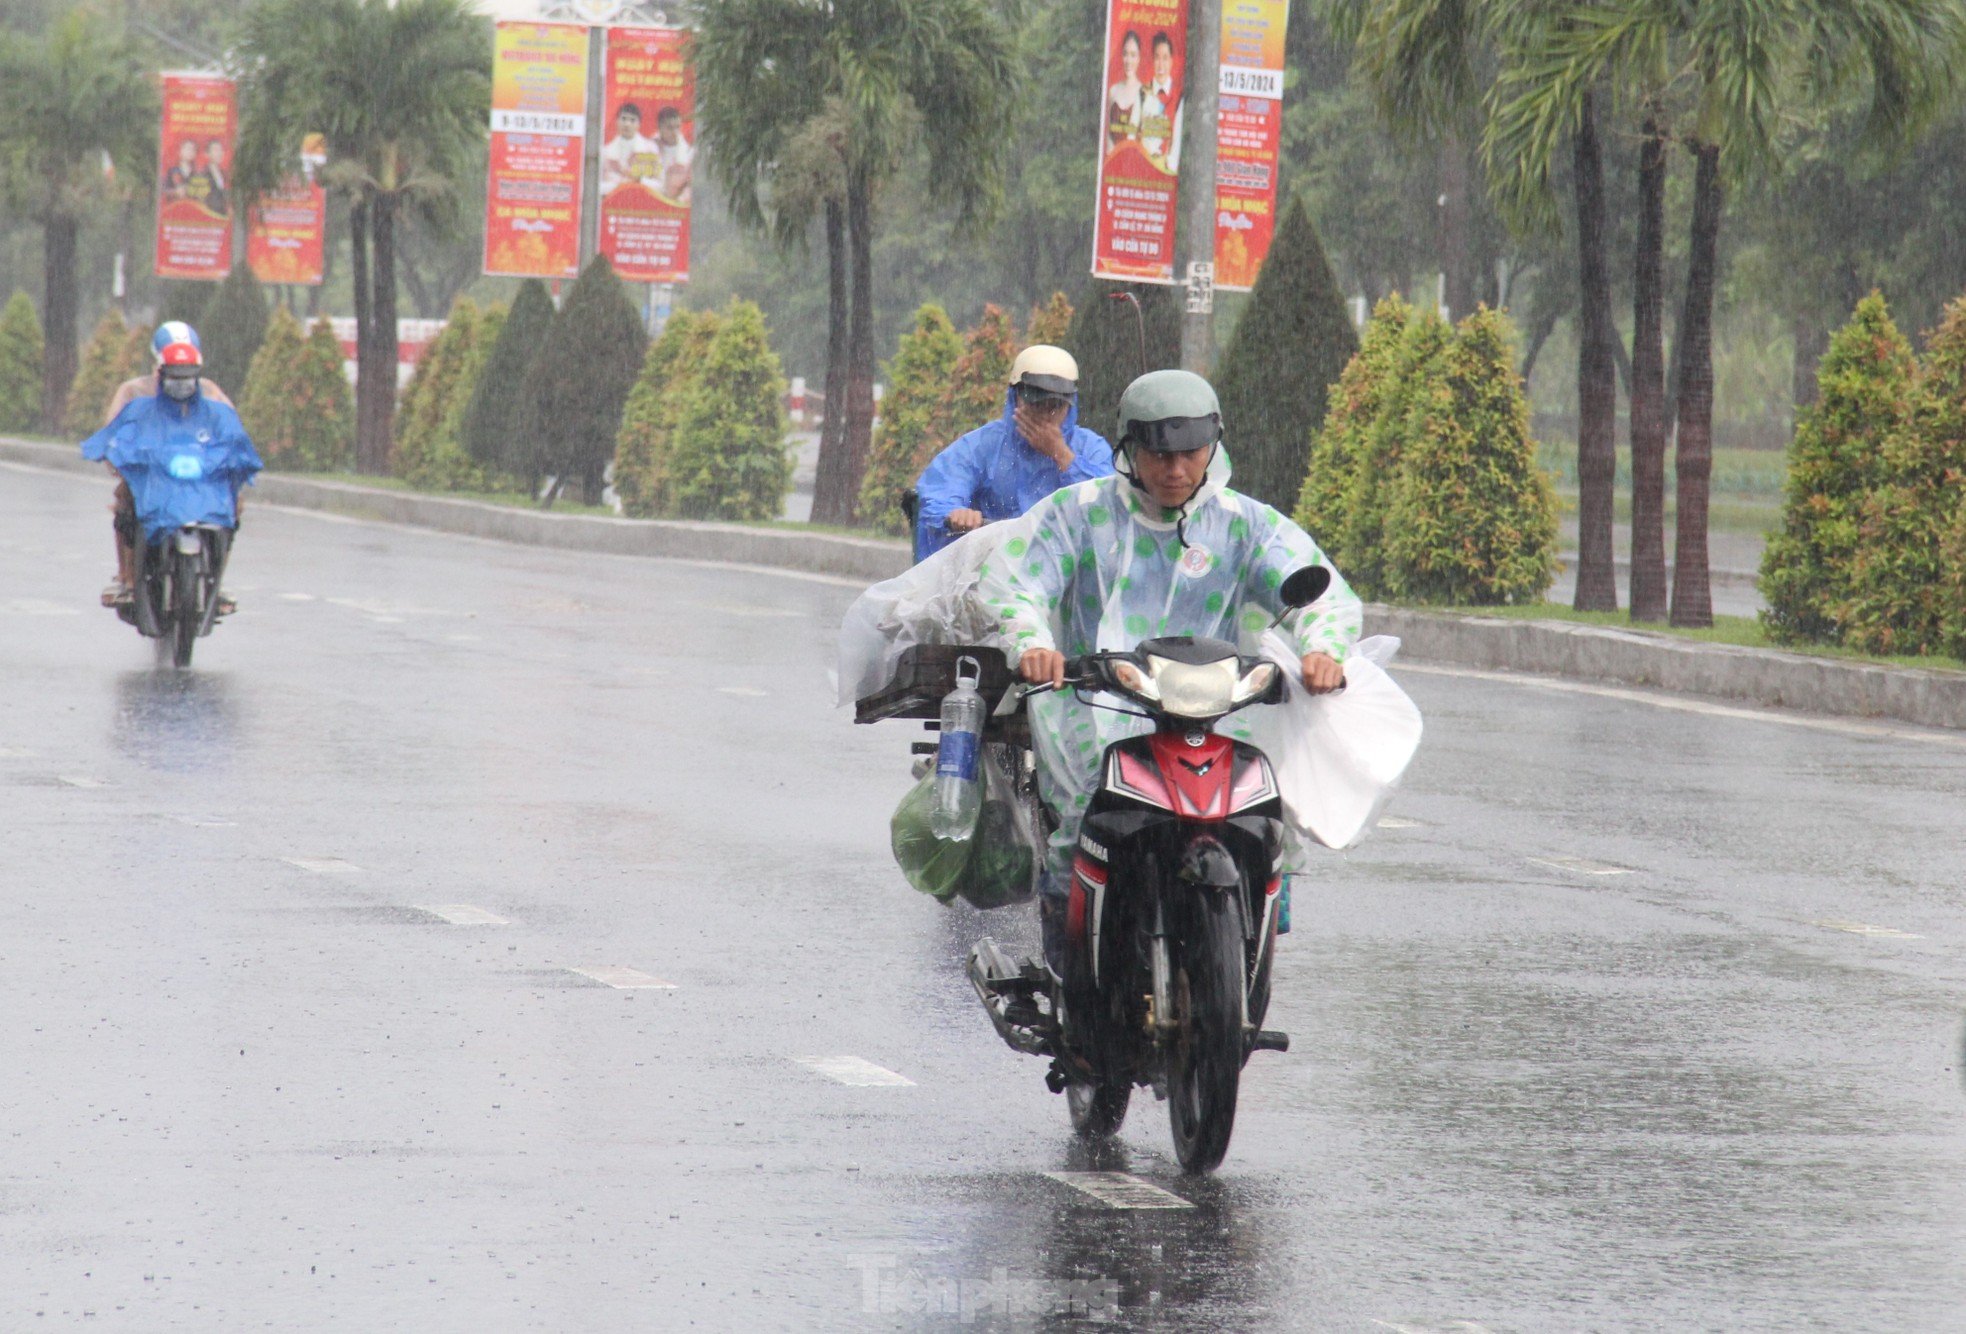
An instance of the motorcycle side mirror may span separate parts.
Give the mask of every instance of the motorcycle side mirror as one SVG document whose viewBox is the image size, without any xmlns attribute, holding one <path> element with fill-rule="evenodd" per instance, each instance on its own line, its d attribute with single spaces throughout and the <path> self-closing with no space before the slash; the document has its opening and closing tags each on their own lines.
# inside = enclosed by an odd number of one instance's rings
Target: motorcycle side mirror
<svg viewBox="0 0 1966 1334">
<path fill-rule="evenodd" d="M 1281 600 L 1289 609 L 1298 609 L 1314 603 L 1324 595 L 1332 583 L 1332 572 L 1325 566 L 1306 566 L 1295 571 L 1285 578 L 1280 589 Z"/>
</svg>

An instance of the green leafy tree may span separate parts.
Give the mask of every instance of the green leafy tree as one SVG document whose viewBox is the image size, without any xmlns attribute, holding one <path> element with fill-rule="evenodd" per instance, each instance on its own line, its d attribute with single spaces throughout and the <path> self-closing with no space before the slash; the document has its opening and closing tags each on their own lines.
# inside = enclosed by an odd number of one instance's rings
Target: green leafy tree
<svg viewBox="0 0 1966 1334">
<path fill-rule="evenodd" d="M 353 438 L 353 396 L 344 374 L 340 343 L 325 319 L 304 336 L 299 320 L 283 305 L 273 312 L 266 334 L 248 372 L 239 401 L 241 420 L 269 468 L 297 471 L 341 471 L 350 467 Z"/>
<path fill-rule="evenodd" d="M 1044 344 L 1061 346 L 1069 333 L 1075 312 L 1069 300 L 1062 291 L 1055 291 L 1043 305 L 1034 308 L 1030 314 L 1025 341 L 1026 345 Z"/>
<path fill-rule="evenodd" d="M 488 478 L 512 478 L 529 488 L 538 484 L 537 462 L 530 444 L 530 426 L 525 389 L 527 375 L 553 323 L 554 306 L 543 282 L 531 278 L 522 283 L 474 382 L 462 420 L 463 447 Z"/>
<path fill-rule="evenodd" d="M 65 434 L 80 438 L 93 433 L 103 425 L 105 410 L 119 385 L 127 378 L 128 348 L 132 332 L 118 311 L 111 310 L 103 316 L 84 348 L 78 369 L 72 382 L 62 424 Z"/>
<path fill-rule="evenodd" d="M 1179 366 L 1181 305 L 1170 288 L 1157 285 L 1120 285 L 1093 279 L 1079 299 L 1063 345 L 1076 359 L 1080 368 L 1078 422 L 1116 444 L 1118 403 L 1127 385 L 1146 371 Z M 1139 317 L 1130 301 L 1116 298 L 1128 293 L 1139 302 Z"/>
<path fill-rule="evenodd" d="M 1951 305 L 1928 341 L 1924 366 L 1914 385 L 1907 427 L 1884 437 L 1875 464 L 1879 476 L 1859 508 L 1859 535 L 1848 601 L 1835 612 L 1845 646 L 1879 654 L 1929 654 L 1942 651 L 1948 639 L 1947 623 L 1960 617 L 1959 588 L 1949 576 L 1947 551 L 1966 493 L 1966 297 Z"/>
<path fill-rule="evenodd" d="M 1819 400 L 1800 416 L 1790 451 L 1783 528 L 1766 544 L 1759 585 L 1768 605 L 1760 616 L 1771 637 L 1782 643 L 1841 642 L 1845 631 L 1844 618 L 1856 599 L 1855 573 L 1862 543 L 1865 503 L 1884 480 L 1883 459 L 1909 427 L 1916 367 L 1910 344 L 1896 326 L 1881 294 L 1873 293 L 1859 302 L 1850 321 L 1834 335 L 1818 369 Z"/>
<path fill-rule="evenodd" d="M 357 462 L 363 472 L 385 472 L 393 437 L 398 351 L 399 223 L 407 211 L 434 207 L 452 195 L 483 158 L 489 100 L 490 28 L 466 0 L 266 0 L 247 12 L 237 53 L 242 131 L 236 157 L 236 185 L 248 194 L 272 190 L 287 175 L 307 133 L 324 134 L 330 159 L 323 180 L 347 201 L 354 313 L 357 324 L 358 403 Z"/>
<path fill-rule="evenodd" d="M 1506 316 L 1481 308 L 1461 322 L 1440 357 L 1438 378 L 1409 402 L 1399 469 L 1393 484 L 1384 540 L 1389 591 L 1406 600 L 1465 605 L 1493 605 L 1537 600 L 1554 575 L 1557 508 L 1552 482 L 1537 466 L 1526 397 L 1516 367 L 1514 338 Z"/>
<path fill-rule="evenodd" d="M 528 370 L 525 383 L 530 438 L 537 451 L 536 471 L 565 479 L 580 479 L 584 504 L 601 503 L 604 471 L 613 456 L 625 402 L 641 369 L 647 338 L 642 322 L 607 258 L 597 255 L 580 275 L 548 330 L 538 356 Z"/>
<path fill-rule="evenodd" d="M 908 525 L 899 505 L 903 492 L 913 485 L 933 454 L 948 442 L 938 429 L 940 405 L 964 351 L 963 342 L 942 307 L 929 303 L 918 310 L 914 330 L 902 336 L 896 355 L 888 366 L 889 386 L 857 508 L 862 522 L 887 535 L 905 535 Z"/>
<path fill-rule="evenodd" d="M 777 519 L 782 514 L 793 462 L 785 444 L 787 424 L 783 403 L 785 384 L 778 358 L 772 350 L 762 313 L 753 303 L 737 301 L 724 314 L 699 372 L 681 390 L 669 466 L 669 484 L 675 512 L 686 518 L 756 521 Z"/>
<path fill-rule="evenodd" d="M 1454 332 L 1430 310 L 1413 310 L 1393 357 L 1390 378 L 1353 460 L 1343 505 L 1344 518 L 1335 546 L 1346 553 L 1346 579 L 1365 596 L 1390 596 L 1395 582 L 1389 546 L 1392 509 L 1405 463 L 1405 454 L 1422 404 L 1445 397 L 1446 357 Z"/>
<path fill-rule="evenodd" d="M 1302 489 L 1313 435 L 1325 418 L 1329 391 L 1360 346 L 1312 221 L 1301 200 L 1288 208 L 1216 376 L 1229 452 L 1235 466 L 1235 488 L 1280 509 L 1289 510 Z"/>
<path fill-rule="evenodd" d="M 1395 384 L 1395 379 L 1413 309 L 1396 293 L 1380 300 L 1365 330 L 1358 352 L 1345 367 L 1332 391 L 1323 423 L 1312 442 L 1308 467 L 1294 513 L 1295 521 L 1310 533 L 1339 567 L 1349 571 L 1352 554 L 1345 544 L 1351 526 L 1349 507 L 1358 461 L 1369 452 L 1372 435 Z"/>
<path fill-rule="evenodd" d="M 17 30 L 0 32 L 0 183 L 17 216 L 29 218 L 42 229 L 43 310 L 45 337 L 40 419 L 51 433 L 63 426 L 71 385 L 76 373 L 79 317 L 78 247 L 83 221 L 117 199 L 117 185 L 103 170 L 105 155 L 116 164 L 118 180 L 147 180 L 155 165 L 152 134 L 157 123 L 157 92 L 137 50 L 127 41 L 121 24 L 102 6 L 84 3 L 71 8 L 36 38 Z"/>
<path fill-rule="evenodd" d="M 44 349 L 42 331 L 32 300 L 23 292 L 16 291 L 0 313 L 0 431 L 21 432 L 34 430 L 41 422 L 40 404 Z"/>
<path fill-rule="evenodd" d="M 239 264 L 213 292 L 197 323 L 206 377 L 229 394 L 240 391 L 268 327 L 268 309 L 264 291 L 247 266 Z"/>
<path fill-rule="evenodd" d="M 673 314 L 660 336 L 651 343 L 640 372 L 626 402 L 616 446 L 613 484 L 628 516 L 644 518 L 664 517 L 674 509 L 670 486 L 671 454 L 677 417 L 687 389 L 701 371 L 722 321 L 717 311 L 682 311 Z"/>
<path fill-rule="evenodd" d="M 481 489 L 485 483 L 481 472 L 460 441 L 457 431 L 472 390 L 472 370 L 482 363 L 480 344 L 484 337 L 484 318 L 470 298 L 459 298 L 451 309 L 446 326 L 425 351 L 400 402 L 396 419 L 397 443 L 393 464 L 396 474 L 419 488 L 451 491 Z"/>
<path fill-rule="evenodd" d="M 999 203 L 1009 120 L 1018 84 L 1010 26 L 986 0 L 839 0 L 820 6 L 797 0 L 728 0 L 702 10 L 693 46 L 701 95 L 697 127 L 738 223 L 798 244 L 810 222 L 823 212 L 828 246 L 829 320 L 834 355 L 843 350 L 848 365 L 843 394 L 828 374 L 828 417 L 844 429 L 823 434 L 812 516 L 816 522 L 850 523 L 871 443 L 875 362 L 873 291 L 876 196 L 916 148 L 925 153 L 940 198 L 950 201 L 962 224 L 981 223 Z M 781 171 L 793 166 L 830 183 L 826 189 L 776 192 Z M 830 152 L 831 170 L 814 167 Z"/>
</svg>

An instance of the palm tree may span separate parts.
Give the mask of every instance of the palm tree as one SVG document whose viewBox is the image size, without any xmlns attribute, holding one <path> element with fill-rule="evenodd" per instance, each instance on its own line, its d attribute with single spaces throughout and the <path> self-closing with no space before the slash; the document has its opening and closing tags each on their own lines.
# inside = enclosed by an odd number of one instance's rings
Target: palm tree
<svg viewBox="0 0 1966 1334">
<path fill-rule="evenodd" d="M 836 0 L 821 6 L 798 0 L 727 0 L 704 11 L 695 41 L 699 134 L 737 220 L 788 245 L 801 243 L 816 215 L 824 215 L 829 265 L 828 426 L 819 461 L 813 515 L 815 522 L 851 523 L 871 438 L 874 378 L 872 256 L 877 195 L 917 146 L 940 196 L 970 228 L 987 219 L 998 202 L 1008 119 L 1017 83 L 1006 24 L 986 0 Z"/>
<path fill-rule="evenodd" d="M 8 200 L 42 227 L 43 235 L 45 344 L 40 412 L 44 429 L 57 432 L 77 365 L 78 309 L 77 243 L 83 220 L 116 194 L 111 164 L 129 180 L 146 180 L 154 167 L 153 133 L 157 122 L 157 94 L 133 47 L 107 15 L 80 7 L 56 21 L 40 41 L 11 33 L 0 36 L 0 156 L 4 156 Z"/>
<path fill-rule="evenodd" d="M 241 48 L 241 135 L 236 172 L 241 188 L 252 195 L 273 188 L 287 172 L 306 133 L 323 133 L 328 143 L 327 185 L 347 197 L 357 335 L 357 468 L 384 472 L 393 435 L 397 357 L 398 218 L 453 192 L 485 147 L 491 58 L 489 25 L 463 0 L 267 0 L 247 16 Z"/>
</svg>

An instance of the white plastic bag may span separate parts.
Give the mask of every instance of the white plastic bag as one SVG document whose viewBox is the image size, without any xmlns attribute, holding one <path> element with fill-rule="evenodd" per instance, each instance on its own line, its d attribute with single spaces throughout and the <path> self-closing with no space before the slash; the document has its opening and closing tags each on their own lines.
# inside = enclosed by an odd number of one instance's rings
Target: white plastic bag
<svg viewBox="0 0 1966 1334">
<path fill-rule="evenodd" d="M 921 643 L 1001 645 L 996 621 L 973 595 L 980 568 L 1024 522 L 1017 520 L 990 524 L 969 533 L 898 576 L 870 587 L 849 609 L 842 623 L 839 641 L 838 702 L 843 707 L 886 687 L 903 650 Z"/>
<path fill-rule="evenodd" d="M 1250 729 L 1276 771 L 1291 835 L 1307 834 L 1330 849 L 1349 848 L 1370 831 L 1416 752 L 1424 729 L 1419 709 L 1383 669 L 1400 647 L 1398 638 L 1381 636 L 1362 640 L 1345 662 L 1346 686 L 1341 693 L 1313 696 L 1301 684 L 1301 655 L 1285 637 L 1273 630 L 1263 637 L 1262 655 L 1284 668 L 1288 693 L 1287 703 L 1250 710 Z M 1303 843 L 1293 837 L 1285 862 L 1293 869 L 1302 868 Z"/>
</svg>

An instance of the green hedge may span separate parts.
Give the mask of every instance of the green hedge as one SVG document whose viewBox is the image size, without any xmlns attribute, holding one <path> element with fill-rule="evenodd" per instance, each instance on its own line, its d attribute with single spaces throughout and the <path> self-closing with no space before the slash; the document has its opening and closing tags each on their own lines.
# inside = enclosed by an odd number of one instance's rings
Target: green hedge
<svg viewBox="0 0 1966 1334">
<path fill-rule="evenodd" d="M 860 522 L 880 533 L 898 535 L 907 533 L 907 523 L 899 505 L 903 492 L 912 487 L 933 455 L 947 444 L 939 410 L 964 353 L 964 344 L 942 306 L 925 303 L 917 312 L 913 330 L 901 337 L 896 354 L 888 367 L 889 388 L 882 402 L 880 427 L 875 436 L 856 509 Z"/>
<path fill-rule="evenodd" d="M 697 373 L 678 389 L 667 484 L 675 513 L 686 518 L 754 521 L 779 519 L 791 483 L 793 460 L 786 444 L 788 424 L 783 403 L 785 384 L 779 359 L 771 347 L 763 314 L 755 304 L 737 299 L 723 313 Z"/>
<path fill-rule="evenodd" d="M 669 515 L 673 502 L 669 481 L 676 421 L 684 393 L 704 365 L 722 320 L 716 312 L 679 310 L 670 318 L 661 335 L 651 343 L 636 382 L 627 399 L 616 447 L 613 484 L 628 516 L 650 518 Z"/>
<path fill-rule="evenodd" d="M 33 302 L 25 292 L 16 291 L 0 313 L 0 431 L 17 432 L 34 430 L 39 426 L 43 372 L 44 336 Z"/>
<path fill-rule="evenodd" d="M 353 466 L 354 396 L 345 376 L 340 345 L 329 323 L 323 318 L 305 336 L 296 317 L 284 305 L 276 310 L 248 372 L 238 402 L 243 423 L 269 468 L 300 471 L 341 471 Z"/>
</svg>

